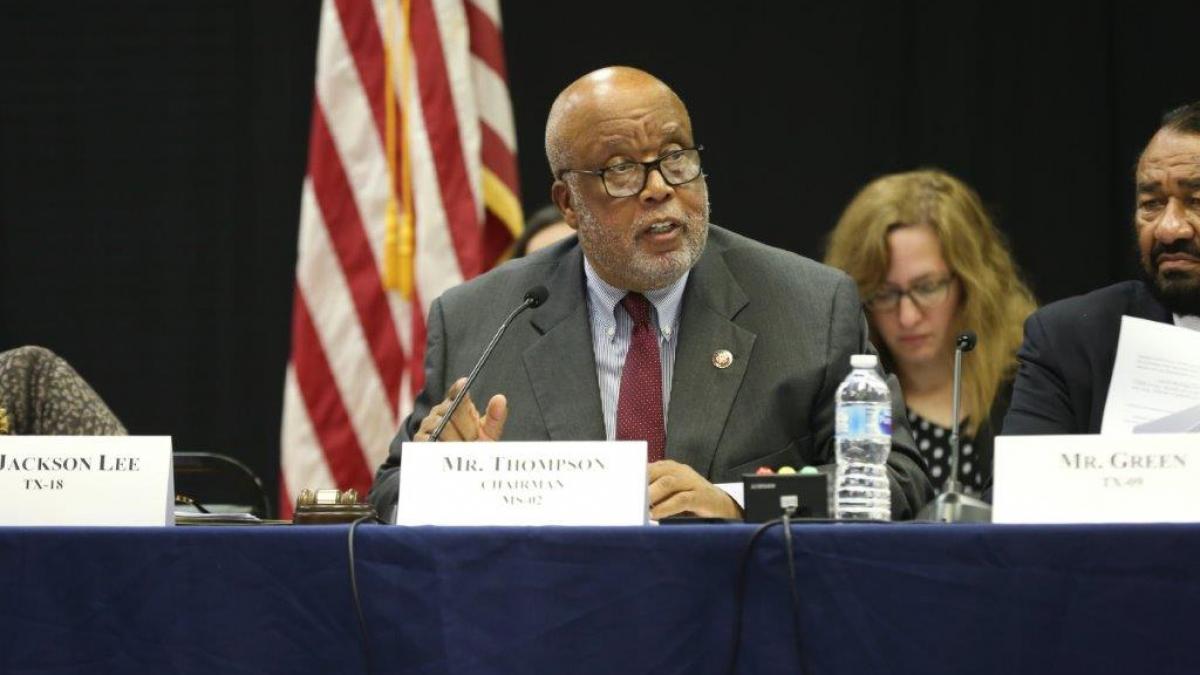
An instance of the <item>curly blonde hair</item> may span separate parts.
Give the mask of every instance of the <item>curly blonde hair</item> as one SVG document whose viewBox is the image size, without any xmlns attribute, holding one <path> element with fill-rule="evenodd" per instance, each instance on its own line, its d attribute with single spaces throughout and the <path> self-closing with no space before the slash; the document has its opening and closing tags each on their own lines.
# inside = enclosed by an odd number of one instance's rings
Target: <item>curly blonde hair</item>
<svg viewBox="0 0 1200 675">
<path fill-rule="evenodd" d="M 848 273 L 857 282 L 861 298 L 868 298 L 885 283 L 889 262 L 887 236 L 894 228 L 926 224 L 932 227 L 940 242 L 945 261 L 959 281 L 962 292 L 955 330 L 971 329 L 981 336 L 974 354 L 963 361 L 962 409 L 973 431 L 986 420 L 999 387 L 1015 373 L 1017 351 L 1022 341 L 1023 322 L 1036 307 L 1034 296 L 1022 280 L 1001 232 L 994 226 L 975 191 L 961 181 L 941 170 L 927 169 L 883 176 L 869 183 L 852 199 L 828 238 L 825 262 Z M 872 324 L 872 337 L 890 370 L 896 365 Z"/>
</svg>

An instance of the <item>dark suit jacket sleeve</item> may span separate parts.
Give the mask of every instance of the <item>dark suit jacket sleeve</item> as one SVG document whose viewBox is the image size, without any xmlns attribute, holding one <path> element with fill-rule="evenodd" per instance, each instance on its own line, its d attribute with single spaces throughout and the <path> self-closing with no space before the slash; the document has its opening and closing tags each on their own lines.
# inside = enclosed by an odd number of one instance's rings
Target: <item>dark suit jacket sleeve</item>
<svg viewBox="0 0 1200 675">
<path fill-rule="evenodd" d="M 825 445 L 821 455 L 828 461 L 835 461 L 834 428 L 836 389 L 850 371 L 849 358 L 852 354 L 877 353 L 869 341 L 866 318 L 861 309 L 857 287 L 848 277 L 844 277 L 837 290 L 831 328 L 835 333 L 830 341 L 833 352 L 828 357 L 824 403 L 816 407 L 814 427 Z M 892 518 L 897 520 L 914 518 L 920 508 L 933 497 L 934 492 L 924 463 L 916 449 L 916 444 L 907 422 L 906 407 L 897 378 L 893 374 L 886 377 L 891 393 L 893 429 L 892 438 L 892 450 L 887 461 L 892 505 Z"/>
<path fill-rule="evenodd" d="M 923 506 L 934 497 L 934 490 L 925 465 L 916 448 L 916 443 L 908 423 L 906 409 L 900 385 L 896 375 L 886 375 L 891 394 L 893 413 L 892 449 L 888 459 L 889 478 L 892 504 L 892 518 L 897 520 L 914 518 Z"/>
<path fill-rule="evenodd" d="M 1070 401 L 1070 396 L 1064 375 L 1060 367 L 1060 359 L 1051 358 L 1054 351 L 1050 336 L 1044 325 L 1041 312 L 1036 312 L 1025 321 L 1025 337 L 1018 354 L 1019 366 L 1010 406 L 1004 421 L 1003 433 L 1007 435 L 1027 435 L 1085 433 L 1078 426 Z"/>
<path fill-rule="evenodd" d="M 405 420 L 391 444 L 388 458 L 378 470 L 368 496 L 368 500 L 382 519 L 389 522 L 394 520 L 398 494 L 400 461 L 403 444 L 410 441 L 433 406 L 442 401 L 447 388 L 445 368 L 446 343 L 445 324 L 440 297 L 432 303 L 427 323 L 425 370 L 425 384 L 413 405 L 413 411 Z"/>
</svg>

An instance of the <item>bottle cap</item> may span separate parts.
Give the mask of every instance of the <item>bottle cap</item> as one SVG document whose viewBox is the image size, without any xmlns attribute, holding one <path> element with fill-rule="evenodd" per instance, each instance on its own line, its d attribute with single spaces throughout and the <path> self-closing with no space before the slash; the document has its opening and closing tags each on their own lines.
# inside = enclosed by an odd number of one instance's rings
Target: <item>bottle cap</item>
<svg viewBox="0 0 1200 675">
<path fill-rule="evenodd" d="M 875 368 L 878 363 L 878 356 L 871 354 L 855 354 L 850 357 L 850 361 L 852 368 Z"/>
<path fill-rule="evenodd" d="M 783 466 L 778 469 L 777 473 L 780 475 L 786 475 L 795 474 L 796 470 L 790 466 Z"/>
<path fill-rule="evenodd" d="M 759 466 L 755 472 L 755 475 L 773 475 L 774 471 L 770 467 L 764 466 Z"/>
<path fill-rule="evenodd" d="M 813 466 L 806 466 L 801 469 L 799 473 L 802 475 L 815 475 L 819 474 L 819 470 Z"/>
</svg>

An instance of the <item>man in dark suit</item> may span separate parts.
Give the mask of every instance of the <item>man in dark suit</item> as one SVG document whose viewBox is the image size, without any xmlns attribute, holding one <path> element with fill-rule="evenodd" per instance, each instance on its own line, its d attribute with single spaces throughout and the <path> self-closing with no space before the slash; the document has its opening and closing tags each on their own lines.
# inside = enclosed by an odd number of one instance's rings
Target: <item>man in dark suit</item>
<svg viewBox="0 0 1200 675">
<path fill-rule="evenodd" d="M 429 318 L 425 385 L 377 477 L 370 496 L 380 513 L 392 513 L 398 489 L 398 466 L 404 442 L 427 440 L 497 326 L 531 286 L 546 285 L 550 299 L 511 326 L 473 387 L 489 396 L 481 412 L 468 397 L 445 429 L 442 440 L 562 440 L 643 439 L 648 441 L 651 517 L 661 518 L 679 514 L 737 518 L 741 510 L 715 483 L 736 481 L 759 466 L 827 464 L 833 461 L 834 392 L 849 371 L 849 355 L 871 351 L 856 286 L 845 274 L 796 255 L 763 245 L 709 224 L 707 190 L 687 111 L 673 91 L 651 75 L 631 68 L 606 68 L 573 82 L 556 100 L 547 122 L 546 152 L 555 177 L 551 196 L 578 235 L 451 290 L 433 303 Z M 896 426 L 889 464 L 893 517 L 911 517 L 933 493 L 901 412 L 892 413 Z M 894 412 L 904 409 L 893 377 Z"/>
<path fill-rule="evenodd" d="M 1052 303 L 1032 315 L 1025 324 L 1025 340 L 1018 354 L 1020 363 L 1012 400 L 1002 431 L 1007 434 L 1099 433 L 1117 349 L 1121 319 L 1125 315 L 1200 329 L 1200 101 L 1169 112 L 1141 155 L 1136 172 L 1135 228 L 1140 255 L 1141 280 L 1123 282 L 1083 295 Z"/>
</svg>

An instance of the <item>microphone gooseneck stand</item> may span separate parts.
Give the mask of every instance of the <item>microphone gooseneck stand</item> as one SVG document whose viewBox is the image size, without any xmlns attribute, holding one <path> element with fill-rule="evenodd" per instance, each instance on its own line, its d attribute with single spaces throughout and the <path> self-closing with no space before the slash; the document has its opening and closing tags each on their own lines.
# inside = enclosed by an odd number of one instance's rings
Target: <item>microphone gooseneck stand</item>
<svg viewBox="0 0 1200 675">
<path fill-rule="evenodd" d="M 470 373 L 464 385 L 452 401 L 448 409 L 431 434 L 429 442 L 438 442 L 446 426 L 462 402 L 485 363 L 515 317 L 527 309 L 538 307 L 545 302 L 549 295 L 548 291 L 545 286 L 537 285 L 527 291 L 521 304 L 512 311 L 503 322 L 483 352 Z"/>
<path fill-rule="evenodd" d="M 956 337 L 953 383 L 952 412 L 953 416 L 950 439 L 951 453 L 950 474 L 941 492 L 918 513 L 917 520 L 940 522 L 959 522 L 982 523 L 991 522 L 991 505 L 981 500 L 965 494 L 959 478 L 960 450 L 959 430 L 960 426 L 961 366 L 963 353 L 971 351 L 975 347 L 977 338 L 973 331 L 965 331 Z"/>
</svg>

